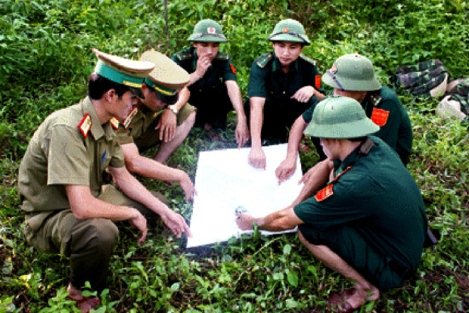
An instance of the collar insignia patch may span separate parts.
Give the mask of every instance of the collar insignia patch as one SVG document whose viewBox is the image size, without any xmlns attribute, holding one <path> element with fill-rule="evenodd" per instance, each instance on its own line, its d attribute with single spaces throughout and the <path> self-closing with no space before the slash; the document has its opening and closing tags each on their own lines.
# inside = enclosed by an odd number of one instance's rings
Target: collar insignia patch
<svg viewBox="0 0 469 313">
<path fill-rule="evenodd" d="M 119 121 L 116 119 L 118 118 L 112 117 L 109 121 L 113 129 L 117 129 L 119 126 Z"/>
<path fill-rule="evenodd" d="M 86 113 L 81 120 L 77 126 L 83 138 L 87 138 L 87 137 L 92 125 L 92 121 L 90 115 L 87 113 Z"/>
<path fill-rule="evenodd" d="M 127 129 L 131 122 L 133 118 L 137 113 L 139 108 L 135 107 L 134 108 L 129 114 L 123 123 L 124 127 Z"/>
</svg>

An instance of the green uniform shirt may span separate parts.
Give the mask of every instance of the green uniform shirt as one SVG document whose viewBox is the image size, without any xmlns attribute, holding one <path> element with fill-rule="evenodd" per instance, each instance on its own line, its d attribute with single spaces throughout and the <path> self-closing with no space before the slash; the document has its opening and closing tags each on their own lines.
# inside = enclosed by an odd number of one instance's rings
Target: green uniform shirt
<svg viewBox="0 0 469 313">
<path fill-rule="evenodd" d="M 372 249 L 392 262 L 399 268 L 415 271 L 420 260 L 427 226 L 424 204 L 419 190 L 410 174 L 399 160 L 396 154 L 380 139 L 376 137 L 369 137 L 373 140 L 374 145 L 367 155 L 360 153 L 357 148 L 342 162 L 335 165 L 336 178 L 314 196 L 296 206 L 294 210 L 296 215 L 305 223 L 299 226 L 301 231 L 307 233 L 308 229 L 319 232 L 326 232 L 347 227 L 354 229 Z"/>
<path fill-rule="evenodd" d="M 228 112 L 232 109 L 232 105 L 228 95 L 227 89 L 225 82 L 230 80 L 237 81 L 236 71 L 228 55 L 218 52 L 217 56 L 212 61 L 212 63 L 205 73 L 204 76 L 188 87 L 190 94 L 189 103 L 197 108 L 195 126 L 203 126 L 206 122 L 217 128 L 224 128 L 226 125 L 226 117 Z M 195 47 L 191 47 L 180 51 L 172 56 L 172 59 L 189 73 L 195 72 L 198 58 Z"/>
<path fill-rule="evenodd" d="M 369 93 L 361 105 L 365 110 L 367 116 L 373 120 L 381 129 L 374 135 L 382 139 L 392 148 L 396 151 L 404 164 L 408 163 L 413 139 L 411 123 L 407 113 L 393 90 L 385 86 L 375 93 Z M 303 115 L 305 122 L 309 123 L 312 118 L 313 107 L 310 107 Z"/>
<path fill-rule="evenodd" d="M 212 65 L 207 70 L 204 76 L 189 87 L 191 94 L 195 93 L 196 94 L 206 92 L 223 85 L 226 80 L 237 80 L 236 71 L 230 60 L 229 56 L 220 52 L 219 52 L 212 62 Z M 196 69 L 198 58 L 194 47 L 190 47 L 182 50 L 172 55 L 172 59 L 189 73 L 193 73 Z"/>
<path fill-rule="evenodd" d="M 308 103 L 302 103 L 291 98 L 299 88 L 312 85 L 315 89 L 320 90 L 320 76 L 314 61 L 302 56 L 301 56 L 290 65 L 288 73 L 283 72 L 279 61 L 275 56 L 273 52 L 258 57 L 253 63 L 251 67 L 248 88 L 248 96 L 265 98 L 264 112 L 264 122 L 262 132 L 262 137 L 284 137 L 286 133 L 286 128 L 290 128 L 294 121 L 309 107 L 318 103 L 317 97 L 313 96 Z"/>
<path fill-rule="evenodd" d="M 34 134 L 29 144 L 26 152 L 21 162 L 19 172 L 19 191 L 23 200 L 22 209 L 28 212 L 36 212 L 69 209 L 69 202 L 66 195 L 64 185 L 82 185 L 89 186 L 93 195 L 98 196 L 104 183 L 104 173 L 109 166 L 118 168 L 124 166 L 124 159 L 122 151 L 115 139 L 115 133 L 110 124 L 101 125 L 94 108 L 88 98 L 84 98 L 80 103 L 53 113 L 47 117 Z M 86 137 L 79 132 L 79 124 L 88 114 L 91 119 L 91 128 Z"/>
</svg>

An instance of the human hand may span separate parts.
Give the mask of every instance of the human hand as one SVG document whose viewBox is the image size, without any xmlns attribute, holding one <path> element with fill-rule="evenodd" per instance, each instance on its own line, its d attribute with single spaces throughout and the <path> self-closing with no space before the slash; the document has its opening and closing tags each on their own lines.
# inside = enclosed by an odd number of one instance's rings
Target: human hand
<svg viewBox="0 0 469 313">
<path fill-rule="evenodd" d="M 282 161 L 278 167 L 276 168 L 275 173 L 279 181 L 279 184 L 287 180 L 294 172 L 296 168 L 296 161 L 295 159 L 291 160 L 287 158 L 286 159 Z"/>
<path fill-rule="evenodd" d="M 248 127 L 246 121 L 238 120 L 238 121 L 235 132 L 236 141 L 238 145 L 238 148 L 240 148 L 244 146 L 249 139 L 250 136 Z"/>
<path fill-rule="evenodd" d="M 265 169 L 266 167 L 266 157 L 264 152 L 262 148 L 251 148 L 250 152 L 249 153 L 248 160 L 250 165 L 256 168 L 260 168 Z"/>
<path fill-rule="evenodd" d="M 174 138 L 176 130 L 177 124 L 177 116 L 172 111 L 168 110 L 164 110 L 161 116 L 155 129 L 160 131 L 159 132 L 159 140 L 160 140 L 164 142 L 168 142 L 172 140 Z"/>
<path fill-rule="evenodd" d="M 315 166 L 314 166 L 308 170 L 302 177 L 299 182 L 300 185 L 302 183 L 307 184 L 311 179 L 311 177 L 313 177 L 315 172 L 317 171 L 317 167 Z"/>
<path fill-rule="evenodd" d="M 179 182 L 180 185 L 184 192 L 186 201 L 192 201 L 196 192 L 195 189 L 194 185 L 191 180 L 189 176 L 185 173 L 184 174 Z"/>
<path fill-rule="evenodd" d="M 186 234 L 187 236 L 191 236 L 190 228 L 189 227 L 186 223 L 184 218 L 179 214 L 175 212 L 168 208 L 165 212 L 160 215 L 161 218 L 163 222 L 171 231 L 177 238 L 180 238 L 182 234 Z"/>
<path fill-rule="evenodd" d="M 314 87 L 310 86 L 304 86 L 296 91 L 295 94 L 290 98 L 297 100 L 298 102 L 305 103 L 309 101 L 312 96 L 313 96 L 315 91 Z"/>
<path fill-rule="evenodd" d="M 200 77 L 200 78 L 204 76 L 206 72 L 211 65 L 210 57 L 204 56 L 197 60 L 196 70 L 195 71 L 196 75 Z"/>
<path fill-rule="evenodd" d="M 254 218 L 252 215 L 245 213 L 238 213 L 236 217 L 236 223 L 238 227 L 242 230 L 249 230 L 253 228 Z"/>
<path fill-rule="evenodd" d="M 143 244 L 146 238 L 148 230 L 147 227 L 147 221 L 145 217 L 137 210 L 133 208 L 132 209 L 136 211 L 136 213 L 135 217 L 130 219 L 130 222 L 132 226 L 138 229 L 141 233 L 141 235 L 137 242 L 138 242 L 139 245 Z"/>
</svg>

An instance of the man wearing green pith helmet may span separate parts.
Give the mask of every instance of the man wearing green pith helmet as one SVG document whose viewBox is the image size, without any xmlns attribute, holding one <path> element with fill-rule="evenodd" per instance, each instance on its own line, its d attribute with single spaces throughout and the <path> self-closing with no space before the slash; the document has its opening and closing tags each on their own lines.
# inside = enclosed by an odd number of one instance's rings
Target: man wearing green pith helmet
<svg viewBox="0 0 469 313">
<path fill-rule="evenodd" d="M 302 24 L 294 19 L 285 19 L 276 24 L 271 34 L 268 38 L 273 44 L 273 52 L 261 55 L 252 63 L 248 88 L 250 118 L 251 148 L 248 161 L 255 168 L 266 168 L 266 158 L 261 146 L 268 144 L 286 142 L 288 138 L 288 130 L 296 119 L 300 115 L 309 107 L 315 104 L 324 97 L 320 89 L 320 77 L 314 61 L 302 55 L 303 48 L 311 43 Z"/>
<path fill-rule="evenodd" d="M 411 123 L 407 113 L 393 90 L 380 84 L 375 75 L 372 62 L 367 58 L 359 54 L 347 54 L 338 58 L 330 69 L 323 74 L 322 81 L 327 85 L 334 88 L 334 94 L 350 97 L 360 102 L 366 113 L 380 129 L 375 135 L 380 138 L 396 151 L 404 164 L 408 164 L 412 143 L 412 132 Z M 295 170 L 298 151 L 303 132 L 310 121 L 315 107 L 311 107 L 295 121 L 289 135 L 287 156 L 276 169 L 276 175 L 280 182 L 289 178 Z"/>
<path fill-rule="evenodd" d="M 255 217 L 247 213 L 240 213 L 235 221 L 242 230 L 251 229 L 255 224 L 260 229 L 272 231 L 286 230 L 298 226 L 299 239 L 312 254 L 325 265 L 353 282 L 355 287 L 332 295 L 328 302 L 332 312 L 352 312 L 368 301 L 378 300 L 381 292 L 401 286 L 416 270 L 421 258 L 426 231 L 427 223 L 422 196 L 412 177 L 393 150 L 381 139 L 370 135 L 378 131 L 379 127 L 367 117 L 359 102 L 349 97 L 331 97 L 320 102 L 314 110 L 311 122 L 304 133 L 319 138 L 327 159 L 323 162 L 326 166 L 319 168 L 322 172 L 311 186 L 309 193 L 304 195 L 299 204 L 290 206 L 263 217 Z"/>
<path fill-rule="evenodd" d="M 172 56 L 173 60 L 190 74 L 190 80 L 186 88 L 182 89 L 180 93 L 180 102 L 188 101 L 193 106 L 197 108 L 195 126 L 204 128 L 212 138 L 218 137 L 217 130 L 226 128 L 227 121 L 227 114 L 233 107 L 236 112 L 237 118 L 235 133 L 237 145 L 242 147 L 249 140 L 249 134 L 246 117 L 242 103 L 241 91 L 237 83 L 236 69 L 230 60 L 229 56 L 219 51 L 219 45 L 227 41 L 220 24 L 210 19 L 203 19 L 196 24 L 192 33 L 188 39 L 192 43 L 191 47 L 183 49 Z"/>
</svg>

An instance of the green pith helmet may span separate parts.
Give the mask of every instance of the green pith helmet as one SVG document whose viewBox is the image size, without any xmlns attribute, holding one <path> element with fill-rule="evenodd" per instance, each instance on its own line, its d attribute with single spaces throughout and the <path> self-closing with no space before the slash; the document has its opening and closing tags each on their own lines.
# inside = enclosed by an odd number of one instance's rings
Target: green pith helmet
<svg viewBox="0 0 469 313">
<path fill-rule="evenodd" d="M 310 41 L 308 37 L 305 32 L 305 30 L 302 24 L 296 20 L 292 19 L 286 19 L 282 20 L 276 24 L 273 31 L 268 38 L 272 42 L 282 41 L 287 42 L 295 42 L 300 43 L 305 45 L 309 45 Z"/>
<path fill-rule="evenodd" d="M 214 20 L 208 19 L 203 19 L 196 24 L 194 28 L 193 32 L 188 39 L 189 41 L 196 42 L 215 42 L 219 43 L 228 42 L 222 30 L 222 26 Z"/>
<path fill-rule="evenodd" d="M 340 57 L 335 61 L 331 69 L 327 70 L 322 77 L 322 81 L 326 84 L 334 88 L 349 91 L 372 91 L 381 89 L 381 85 L 376 78 L 375 75 L 372 62 L 367 58 L 358 54 L 348 54 Z"/>
<path fill-rule="evenodd" d="M 313 113 L 312 120 L 303 133 L 309 136 L 324 138 L 347 139 L 363 137 L 378 131 L 379 127 L 368 118 L 359 102 L 352 98 L 339 96 L 327 98 L 318 103 Z"/>
</svg>

